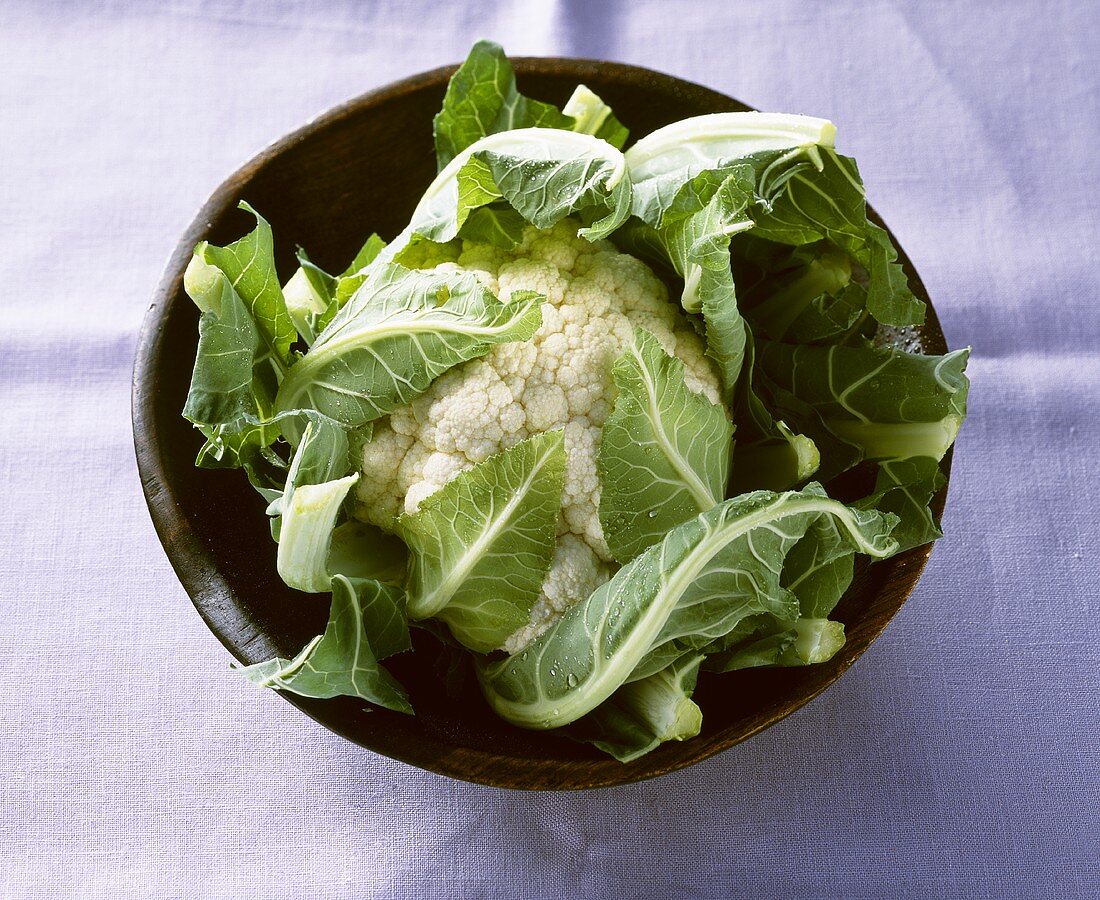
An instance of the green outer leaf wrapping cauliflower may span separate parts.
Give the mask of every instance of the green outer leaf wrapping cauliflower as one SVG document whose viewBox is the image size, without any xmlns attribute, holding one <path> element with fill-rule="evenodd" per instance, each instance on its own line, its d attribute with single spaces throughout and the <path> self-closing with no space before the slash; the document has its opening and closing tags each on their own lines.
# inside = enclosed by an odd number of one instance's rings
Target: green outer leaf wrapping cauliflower
<svg viewBox="0 0 1100 900">
<path fill-rule="evenodd" d="M 603 423 L 614 406 L 615 388 L 611 374 L 613 362 L 633 340 L 635 327 L 643 327 L 684 364 L 687 387 L 720 404 L 719 375 L 705 354 L 705 344 L 679 307 L 670 302 L 665 286 L 642 261 L 620 252 L 608 241 L 590 242 L 576 235 L 578 223 L 568 219 L 547 230 L 528 227 L 519 246 L 506 251 L 487 244 L 429 245 L 416 267 L 471 271 L 505 303 L 514 290 L 533 290 L 545 296 L 542 326 L 529 342 L 501 344 L 482 357 L 453 368 L 438 378 L 426 393 L 377 424 L 373 440 L 363 447 L 362 477 L 357 485 L 358 517 L 388 529 L 396 515 L 416 510 L 420 502 L 462 471 L 537 432 L 564 427 L 568 458 L 555 552 L 529 625 L 507 640 L 504 649 L 514 653 L 611 576 L 612 564 L 598 515 L 600 488 L 596 464 Z"/>
</svg>

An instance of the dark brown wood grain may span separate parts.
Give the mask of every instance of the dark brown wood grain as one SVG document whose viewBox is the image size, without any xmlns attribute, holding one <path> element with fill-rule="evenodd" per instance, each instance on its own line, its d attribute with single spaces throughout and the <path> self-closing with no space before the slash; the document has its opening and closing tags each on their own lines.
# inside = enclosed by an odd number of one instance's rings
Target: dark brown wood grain
<svg viewBox="0 0 1100 900">
<path fill-rule="evenodd" d="M 202 618 L 237 660 L 249 664 L 277 655 L 289 656 L 325 627 L 328 595 L 305 595 L 289 589 L 279 580 L 263 507 L 240 471 L 197 470 L 193 464 L 200 438 L 181 417 L 197 342 L 197 311 L 182 290 L 183 271 L 198 241 L 230 242 L 251 227 L 250 219 L 235 206 L 245 198 L 272 222 L 283 277 L 294 271 L 293 248 L 301 244 L 322 267 L 340 271 L 370 231 L 391 238 L 406 224 L 415 202 L 435 173 L 431 123 L 453 68 L 447 67 L 384 87 L 336 108 L 265 150 L 217 189 L 179 241 L 149 309 L 139 341 L 133 381 L 133 421 L 138 467 L 152 518 L 170 561 Z M 446 697 L 432 667 L 436 646 L 430 636 L 419 635 L 415 650 L 392 661 L 419 714 L 414 717 L 372 708 L 355 699 L 312 700 L 286 695 L 286 699 L 335 732 L 371 750 L 452 777 L 485 784 L 524 789 L 582 789 L 642 780 L 693 764 L 754 735 L 806 704 L 842 675 L 882 631 L 914 588 L 931 551 L 926 546 L 874 565 L 864 565 L 835 614 L 846 624 L 848 643 L 830 663 L 808 667 L 701 676 L 696 697 L 705 714 L 702 734 L 688 742 L 670 743 L 626 766 L 590 748 L 553 735 L 519 730 L 494 717 L 472 683 L 460 700 Z M 521 59 L 513 61 L 524 93 L 561 104 L 581 80 L 610 102 L 618 117 L 638 136 L 683 117 L 748 107 L 713 90 L 645 69 L 595 60 Z M 910 336 L 927 352 L 943 353 L 947 347 L 930 302 L 927 323 Z M 928 296 L 904 252 L 900 257 L 917 296 Z M 937 512 L 942 511 L 946 489 L 935 499 Z"/>
</svg>

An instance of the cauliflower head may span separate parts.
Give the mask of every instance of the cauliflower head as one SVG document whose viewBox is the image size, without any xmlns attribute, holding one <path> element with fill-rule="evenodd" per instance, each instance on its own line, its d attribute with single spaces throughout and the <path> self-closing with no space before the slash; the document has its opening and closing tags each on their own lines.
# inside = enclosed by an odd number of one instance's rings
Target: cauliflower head
<svg viewBox="0 0 1100 900">
<path fill-rule="evenodd" d="M 633 340 L 636 327 L 651 332 L 667 352 L 684 362 L 686 386 L 719 404 L 720 377 L 705 353 L 705 344 L 681 309 L 670 301 L 665 286 L 641 260 L 619 251 L 608 241 L 591 242 L 577 235 L 578 222 L 568 219 L 549 229 L 526 228 L 521 243 L 509 251 L 478 242 L 430 248 L 417 267 L 472 272 L 505 303 L 514 291 L 529 290 L 543 294 L 542 326 L 530 341 L 499 345 L 482 357 L 453 368 L 434 381 L 427 392 L 377 423 L 373 439 L 363 447 L 362 476 L 357 485 L 357 516 L 389 530 L 397 515 L 411 511 L 458 473 L 538 432 L 564 428 L 567 466 L 554 555 L 528 626 L 513 635 L 503 648 L 512 653 L 524 646 L 571 606 L 587 597 L 612 574 L 612 562 L 598 516 L 600 497 L 597 458 L 603 424 L 615 404 L 612 364 Z"/>
</svg>

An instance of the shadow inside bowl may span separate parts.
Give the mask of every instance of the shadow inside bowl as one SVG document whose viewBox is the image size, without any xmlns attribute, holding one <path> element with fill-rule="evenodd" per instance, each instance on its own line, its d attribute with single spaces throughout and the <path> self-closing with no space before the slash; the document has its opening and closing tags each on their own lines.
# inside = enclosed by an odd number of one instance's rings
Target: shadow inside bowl
<svg viewBox="0 0 1100 900">
<path fill-rule="evenodd" d="M 183 273 L 195 245 L 202 240 L 227 244 L 251 228 L 251 219 L 235 205 L 245 198 L 270 221 L 276 237 L 277 262 L 284 277 L 296 267 L 292 248 L 301 244 L 323 268 L 339 272 L 372 230 L 389 239 L 405 226 L 420 194 L 436 173 L 431 126 L 453 68 L 447 67 L 382 88 L 339 107 L 271 146 L 227 180 L 207 202 L 176 248 L 145 321 L 134 370 L 133 419 L 139 470 L 153 521 L 176 572 L 203 619 L 236 659 L 246 664 L 295 653 L 327 623 L 328 596 L 294 592 L 279 579 L 263 505 L 239 471 L 197 469 L 193 462 L 201 440 L 181 415 L 197 345 L 198 312 L 182 290 Z M 829 663 L 801 668 L 745 670 L 724 675 L 701 675 L 695 697 L 704 712 L 703 731 L 691 741 L 665 744 L 634 763 L 622 764 L 592 748 L 553 735 L 514 728 L 493 715 L 472 681 L 459 699 L 447 697 L 433 665 L 438 645 L 430 635 L 417 631 L 414 652 L 386 661 L 408 690 L 416 717 L 373 708 L 357 699 L 314 700 L 283 694 L 290 701 L 331 730 L 371 750 L 449 776 L 475 782 L 523 789 L 579 789 L 637 781 L 687 766 L 735 744 L 795 711 L 835 681 L 883 630 L 917 582 L 931 549 L 925 546 L 873 565 L 862 564 L 834 616 L 845 623 L 848 643 Z M 719 93 L 660 73 L 620 64 L 568 59 L 514 59 L 523 93 L 561 105 L 578 82 L 586 83 L 609 102 L 618 117 L 638 136 L 688 116 L 749 108 Z M 926 324 L 896 341 L 918 341 L 927 353 L 946 353 L 946 344 L 930 302 Z M 927 294 L 904 252 L 899 255 L 915 294 L 928 303 Z M 941 513 L 947 488 L 937 496 L 934 508 Z"/>
</svg>

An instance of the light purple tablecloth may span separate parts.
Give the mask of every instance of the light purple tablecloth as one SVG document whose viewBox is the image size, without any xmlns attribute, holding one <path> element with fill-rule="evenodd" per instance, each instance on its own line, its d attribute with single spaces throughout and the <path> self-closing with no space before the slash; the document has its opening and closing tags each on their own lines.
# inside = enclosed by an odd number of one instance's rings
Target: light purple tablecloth
<svg viewBox="0 0 1100 900">
<path fill-rule="evenodd" d="M 1096 896 L 1100 891 L 1100 641 L 1098 630 L 1100 303 L 1098 6 L 1091 2 L 944 3 L 668 2 L 407 3 L 165 2 L 40 3 L 6 0 L 0 20 L 0 897 L 293 897 Z M 243 685 L 177 583 L 150 526 L 132 460 L 128 385 L 136 333 L 166 257 L 195 210 L 221 179 L 266 144 L 337 102 L 391 80 L 459 58 L 478 36 L 496 37 L 513 53 L 598 56 L 645 65 L 710 85 L 764 109 L 819 114 L 839 122 L 841 147 L 858 157 L 873 199 L 922 273 L 952 345 L 973 344 L 971 416 L 959 439 L 944 537 L 917 591 L 886 633 L 842 681 L 810 706 L 742 747 L 659 781 L 595 793 L 526 795 L 459 784 L 360 750 L 323 730 L 276 696 Z"/>
</svg>

